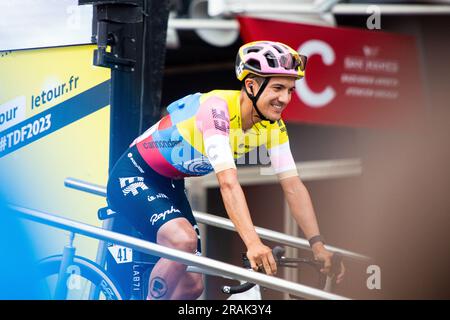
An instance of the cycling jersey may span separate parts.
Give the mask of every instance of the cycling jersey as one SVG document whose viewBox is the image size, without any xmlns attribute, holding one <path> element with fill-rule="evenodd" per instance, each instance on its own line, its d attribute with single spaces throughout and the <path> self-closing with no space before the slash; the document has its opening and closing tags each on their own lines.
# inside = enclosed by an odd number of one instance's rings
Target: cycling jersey
<svg viewBox="0 0 450 320">
<path fill-rule="evenodd" d="M 167 109 L 168 114 L 136 139 L 131 145 L 136 147 L 144 161 L 156 172 L 163 176 L 176 179 L 191 176 L 199 176 L 207 174 L 214 170 L 216 173 L 229 168 L 236 168 L 234 160 L 239 158 L 259 146 L 266 145 L 274 172 L 282 179 L 288 177 L 298 175 L 290 149 L 288 135 L 285 125 L 282 120 L 271 123 L 267 121 L 258 122 L 250 129 L 244 132 L 242 126 L 240 104 L 240 91 L 224 90 L 215 90 L 204 94 L 198 93 L 189 95 L 170 104 Z"/>
<path fill-rule="evenodd" d="M 198 234 L 199 230 L 185 194 L 183 177 L 204 175 L 213 171 L 218 172 L 230 168 L 236 168 L 234 161 L 260 145 L 267 145 L 272 166 L 281 179 L 291 176 L 297 175 L 296 167 L 290 151 L 286 128 L 282 120 L 272 123 L 265 121 L 259 122 L 246 132 L 242 130 L 240 103 L 240 91 L 215 90 L 204 94 L 197 93 L 180 99 L 169 105 L 167 115 L 136 139 L 115 164 L 110 173 L 107 188 L 107 197 L 110 207 L 120 213 L 149 241 L 156 242 L 158 230 L 166 223 L 174 219 L 183 218 L 187 219 Z M 196 253 L 201 251 L 200 234 Z M 154 257 L 156 262 L 160 257 Z"/>
</svg>

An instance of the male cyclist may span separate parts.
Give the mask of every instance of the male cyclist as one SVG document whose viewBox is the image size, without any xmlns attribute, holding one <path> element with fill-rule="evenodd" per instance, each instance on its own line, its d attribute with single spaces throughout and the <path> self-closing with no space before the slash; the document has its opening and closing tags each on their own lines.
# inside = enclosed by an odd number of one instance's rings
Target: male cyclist
<svg viewBox="0 0 450 320">
<path fill-rule="evenodd" d="M 137 138 L 118 161 L 110 174 L 107 189 L 108 200 L 111 207 L 121 212 L 146 239 L 162 245 L 193 253 L 200 254 L 200 239 L 199 230 L 184 191 L 184 177 L 204 175 L 215 171 L 226 210 L 247 248 L 247 255 L 253 269 L 262 269 L 269 275 L 276 274 L 276 265 L 270 248 L 264 245 L 255 231 L 244 194 L 237 177 L 235 160 L 257 147 L 265 145 L 269 153 L 272 168 L 278 177 L 293 216 L 309 241 L 316 259 L 324 262 L 323 272 L 330 272 L 332 253 L 326 250 L 318 226 L 309 194 L 299 177 L 290 149 L 286 128 L 281 118 L 282 112 L 290 101 L 295 82 L 303 77 L 307 59 L 285 44 L 268 41 L 258 41 L 243 45 L 239 50 L 236 60 L 236 76 L 242 83 L 241 91 L 221 90 L 192 94 L 174 102 L 167 107 L 168 114 Z M 149 281 L 148 299 L 195 299 L 203 292 L 202 275 L 186 272 L 186 265 L 160 257 L 152 270 Z M 343 280 L 344 268 L 337 278 L 338 283 Z"/>
</svg>

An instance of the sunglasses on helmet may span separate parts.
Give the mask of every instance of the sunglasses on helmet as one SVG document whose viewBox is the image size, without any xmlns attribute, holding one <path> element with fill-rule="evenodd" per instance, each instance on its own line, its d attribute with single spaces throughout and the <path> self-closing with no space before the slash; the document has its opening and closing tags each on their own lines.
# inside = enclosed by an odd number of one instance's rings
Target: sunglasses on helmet
<svg viewBox="0 0 450 320">
<path fill-rule="evenodd" d="M 286 69 L 293 69 L 295 70 L 300 69 L 301 71 L 305 71 L 307 62 L 307 57 L 303 55 L 298 55 L 286 54 L 281 57 L 280 62 L 281 66 Z"/>
</svg>

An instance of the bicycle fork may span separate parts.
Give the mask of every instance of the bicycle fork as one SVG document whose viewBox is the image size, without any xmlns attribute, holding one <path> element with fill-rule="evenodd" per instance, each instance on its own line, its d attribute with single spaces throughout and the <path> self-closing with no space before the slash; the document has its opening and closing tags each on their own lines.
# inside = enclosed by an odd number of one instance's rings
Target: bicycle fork
<svg viewBox="0 0 450 320">
<path fill-rule="evenodd" d="M 73 245 L 75 234 L 71 231 L 69 238 L 69 244 L 65 246 L 63 251 L 61 264 L 59 270 L 55 293 L 54 298 L 56 300 L 65 300 L 67 296 L 68 289 L 69 283 L 69 275 L 72 275 L 71 267 L 73 264 L 76 249 Z"/>
</svg>

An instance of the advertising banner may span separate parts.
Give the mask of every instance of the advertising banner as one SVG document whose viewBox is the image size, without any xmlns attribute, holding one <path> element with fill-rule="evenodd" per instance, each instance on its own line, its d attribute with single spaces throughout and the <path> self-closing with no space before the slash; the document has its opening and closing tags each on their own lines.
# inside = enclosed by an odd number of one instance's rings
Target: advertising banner
<svg viewBox="0 0 450 320">
<path fill-rule="evenodd" d="M 108 170 L 109 144 L 109 106 L 110 70 L 93 66 L 92 61 L 94 46 L 86 45 L 33 50 L 1 52 L 0 57 L 0 182 L 4 201 L 33 209 L 40 210 L 82 222 L 100 226 L 97 216 L 97 209 L 105 205 L 105 199 L 64 187 L 64 178 L 73 177 L 102 185 L 106 185 Z M 28 222 L 31 230 L 39 241 L 34 242 L 42 255 L 62 253 L 63 246 L 68 242 L 67 232 L 32 222 Z M 78 236 L 75 241 L 78 253 L 95 260 L 98 241 L 89 238 Z"/>
</svg>

